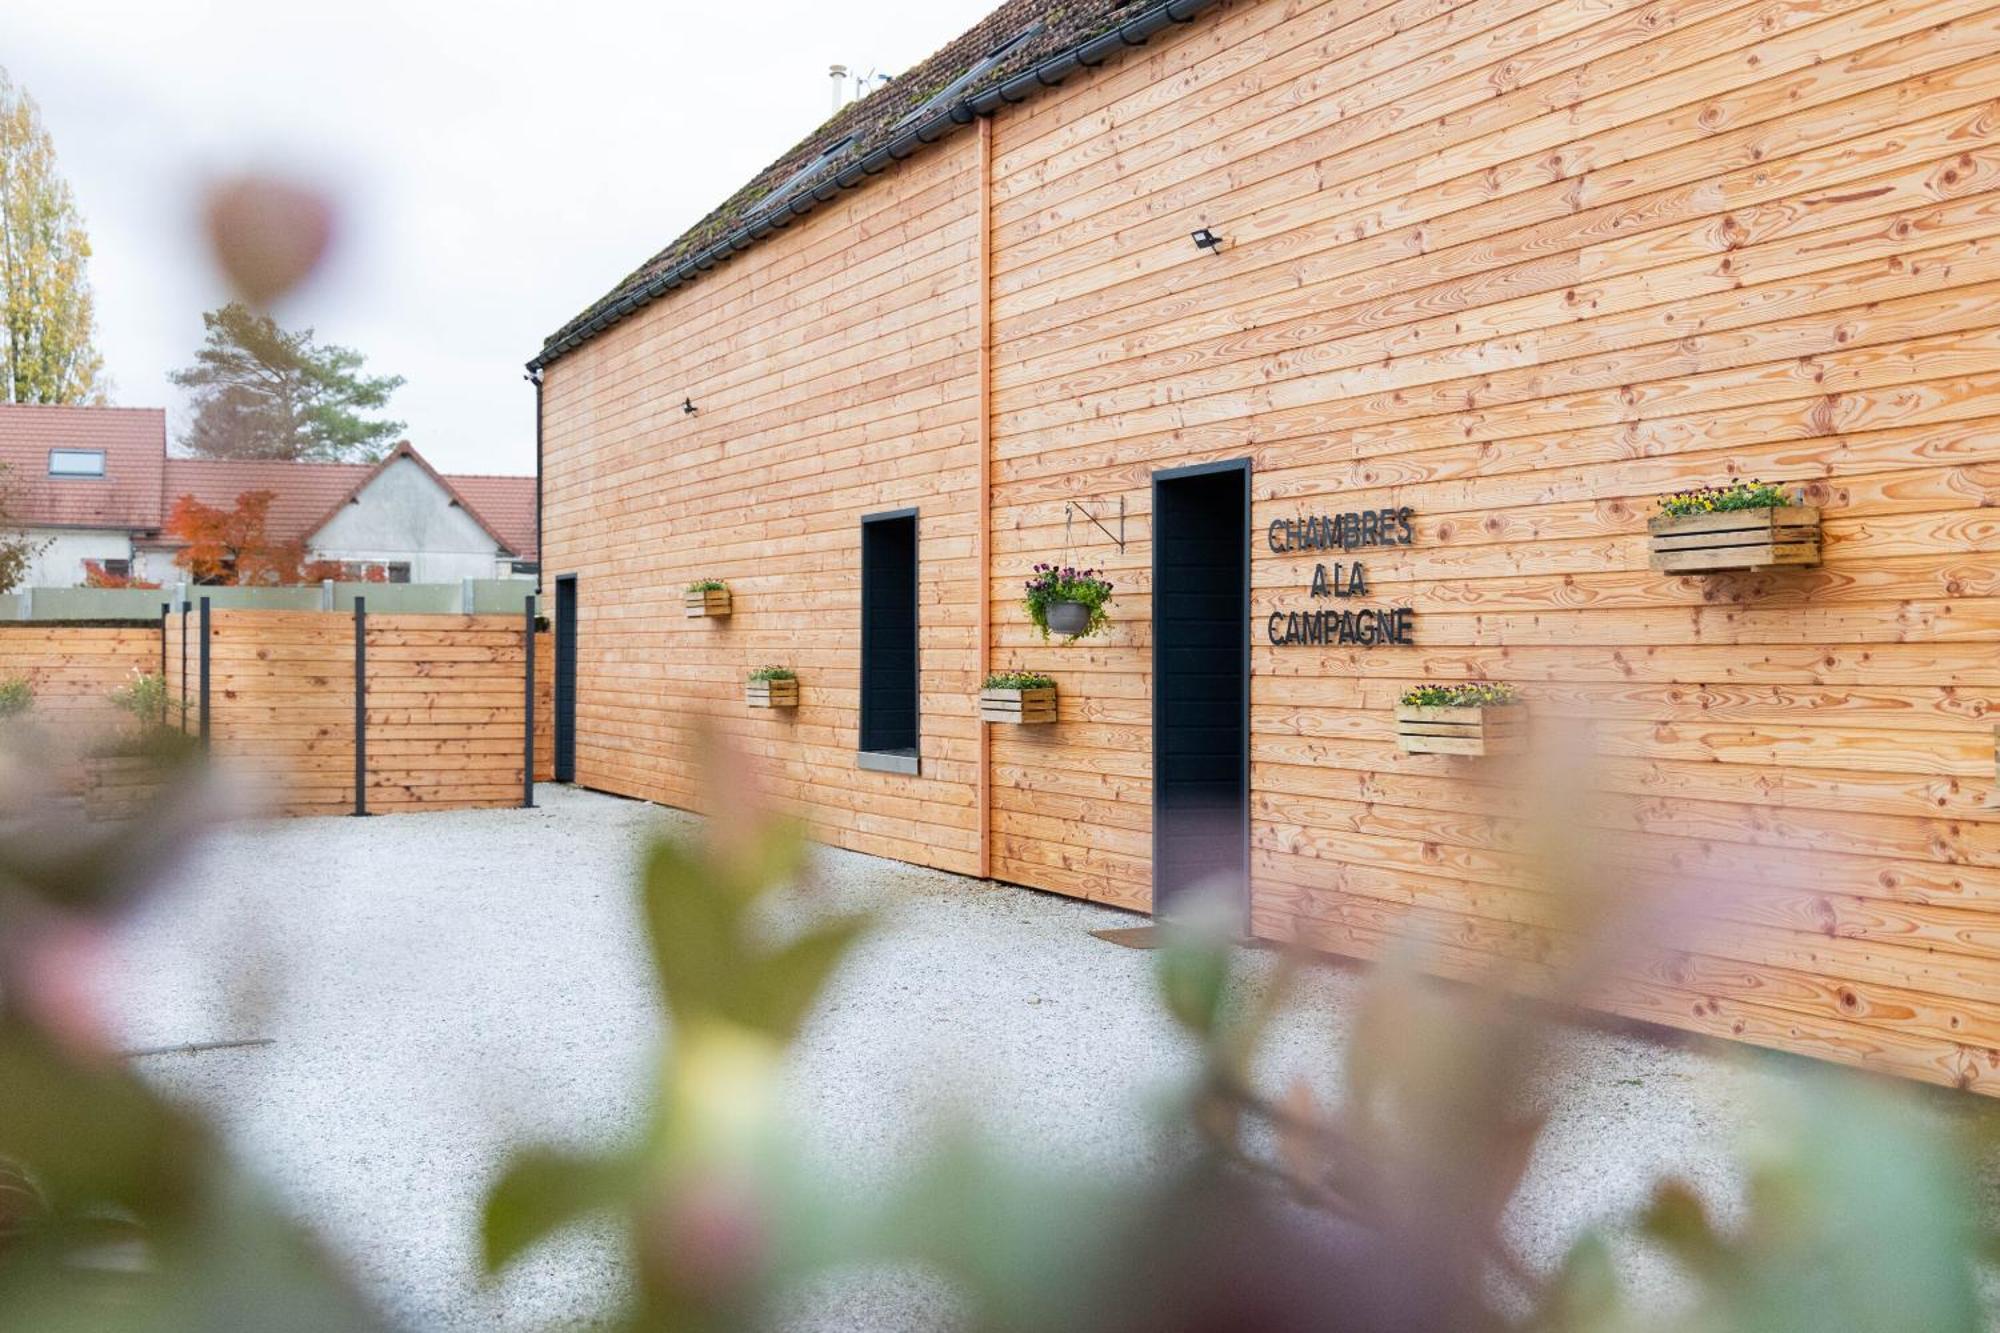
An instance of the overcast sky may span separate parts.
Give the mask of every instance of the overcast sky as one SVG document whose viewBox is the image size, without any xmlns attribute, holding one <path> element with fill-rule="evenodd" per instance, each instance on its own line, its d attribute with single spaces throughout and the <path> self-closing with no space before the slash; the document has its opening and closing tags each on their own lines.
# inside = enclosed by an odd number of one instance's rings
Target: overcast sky
<svg viewBox="0 0 2000 1333">
<path fill-rule="evenodd" d="M 974 23 L 998 0 L 479 0 L 0 0 L 0 64 L 37 100 L 90 229 L 100 345 L 118 404 L 168 407 L 176 436 L 186 416 L 166 373 L 189 361 L 201 338 L 200 312 L 225 300 L 194 228 L 200 186 L 217 175 L 255 167 L 329 189 L 344 205 L 335 251 L 317 278 L 275 313 L 367 355 L 370 369 L 408 377 L 391 408 L 417 447 L 447 471 L 531 472 L 533 465 L 532 391 L 521 379 L 523 364 L 547 335 L 812 129 L 829 112 L 829 64 L 901 72 Z"/>
</svg>

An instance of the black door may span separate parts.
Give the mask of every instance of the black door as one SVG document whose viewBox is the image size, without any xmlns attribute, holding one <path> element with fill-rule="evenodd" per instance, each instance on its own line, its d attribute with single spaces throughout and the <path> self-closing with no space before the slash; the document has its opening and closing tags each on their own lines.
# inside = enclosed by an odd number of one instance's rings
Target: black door
<svg viewBox="0 0 2000 1333">
<path fill-rule="evenodd" d="M 556 781 L 567 783 L 575 781 L 575 735 L 577 638 L 577 581 L 574 575 L 557 577 L 554 626 L 555 642 L 555 664 L 554 775 Z"/>
<path fill-rule="evenodd" d="M 1154 913 L 1171 913 L 1175 900 L 1192 891 L 1225 895 L 1245 916 L 1248 909 L 1249 463 L 1245 460 L 1156 472 L 1153 491 L 1154 768 Z"/>
</svg>

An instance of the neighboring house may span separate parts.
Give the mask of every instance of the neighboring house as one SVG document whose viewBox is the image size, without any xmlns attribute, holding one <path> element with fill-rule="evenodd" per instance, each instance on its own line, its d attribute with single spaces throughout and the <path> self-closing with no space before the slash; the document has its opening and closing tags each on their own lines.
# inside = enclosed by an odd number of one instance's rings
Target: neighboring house
<svg viewBox="0 0 2000 1333">
<path fill-rule="evenodd" d="M 466 578 L 533 576 L 537 554 L 534 477 L 440 474 L 406 441 L 376 464 L 334 464 L 168 458 L 163 410 L 0 404 L 0 461 L 5 461 L 8 522 L 49 544 L 35 561 L 27 586 L 73 586 L 85 582 L 90 564 L 109 574 L 165 583 L 182 576 L 173 559 L 180 544 L 164 533 L 176 502 L 184 494 L 214 508 L 231 509 L 246 492 L 272 491 L 266 536 L 276 542 L 303 540 L 310 559 L 339 561 L 351 577 L 406 582 L 451 582 Z"/>
<path fill-rule="evenodd" d="M 348 577 L 426 583 L 532 575 L 534 568 L 534 478 L 441 475 L 406 441 L 377 464 L 306 464 L 275 461 L 168 459 L 165 466 L 164 509 L 169 518 L 177 498 L 185 494 L 208 506 L 229 510 L 243 493 L 268 490 L 276 496 L 267 517 L 267 536 L 276 543 L 303 539 L 309 559 L 341 562 Z M 179 545 L 170 536 L 156 535 L 136 542 L 139 577 L 164 582 L 179 576 L 173 557 Z"/>
<path fill-rule="evenodd" d="M 1562 851 L 1621 858 L 1602 885 L 1650 927 L 1696 900 L 1730 921 L 1602 994 L 1620 1013 L 2000 1093 L 2000 823 L 1993 723 L 2000 705 L 2000 56 L 1994 12 L 1877 0 L 1808 4 L 1243 0 L 1009 0 L 975 30 L 835 117 L 549 339 L 532 365 L 539 378 L 560 775 L 624 795 L 712 809 L 692 759 L 719 732 L 828 843 L 1144 910 L 1202 890 L 1228 893 L 1245 933 L 1367 958 L 1412 947 L 1443 971 L 1541 981 L 1585 961 L 1549 888 L 1594 871 L 1504 816 L 1521 783 L 1463 716 L 1397 718 L 1401 696 L 1420 682 L 1516 681 L 1542 728 L 1594 746 Z M 1752 477 L 1806 499 L 1765 534 L 1648 533 L 1667 494 Z M 1116 595 L 1100 638 L 1044 641 L 1021 608 L 1022 583 L 1038 561 L 1106 569 Z M 981 683 L 999 671 L 1048 672 L 1060 691 L 1053 725 L 983 724 Z M 745 666 L 794 667 L 797 708 L 746 707 Z M 729 618 L 690 617 L 667 591 L 704 578 L 729 585 Z"/>
<path fill-rule="evenodd" d="M 135 535 L 158 533 L 163 520 L 162 480 L 166 458 L 166 416 L 162 409 L 0 404 L 0 461 L 7 468 L 0 481 L 7 524 L 44 544 L 29 570 L 25 586 L 73 586 L 84 581 L 85 561 L 96 561 L 109 571 L 129 572 Z"/>
</svg>

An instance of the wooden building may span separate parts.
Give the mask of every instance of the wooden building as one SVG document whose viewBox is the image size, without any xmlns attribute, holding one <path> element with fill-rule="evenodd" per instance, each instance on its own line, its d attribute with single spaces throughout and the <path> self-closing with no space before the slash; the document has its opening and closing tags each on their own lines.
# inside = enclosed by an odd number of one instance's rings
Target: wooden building
<svg viewBox="0 0 2000 1333">
<path fill-rule="evenodd" d="M 1563 945 L 1496 801 L 1506 786 L 1491 761 L 1399 749 L 1395 705 L 1419 681 L 1511 680 L 1536 716 L 1587 720 L 1604 802 L 1578 814 L 1579 841 L 1636 843 L 1657 880 L 1712 880 L 1717 928 L 1605 997 L 1618 1013 L 1988 1092 L 2000 1089 L 2000 845 L 1992 706 L 2000 675 L 2000 7 L 1969 0 L 1010 0 L 970 34 L 832 121 L 547 342 L 539 357 L 545 553 L 558 624 L 559 768 L 585 786 L 698 807 L 693 739 L 704 720 L 729 732 L 830 844 L 1145 910 L 1199 870 L 1245 866 L 1254 932 L 1366 959 L 1402 935 L 1430 939 L 1448 973 L 1514 960 L 1528 978 Z M 1818 562 L 1714 575 L 1651 567 L 1648 522 L 1666 493 L 1759 477 L 1818 510 Z M 1104 569 L 1117 587 L 1107 634 L 1045 644 L 1019 605 L 1030 567 L 1053 558 Z M 1042 670 L 1059 683 L 1054 726 L 982 724 L 979 686 L 996 669 Z M 798 707 L 746 707 L 745 672 L 772 663 L 797 672 Z M 724 582 L 729 615 L 687 614 L 685 585 Z"/>
</svg>

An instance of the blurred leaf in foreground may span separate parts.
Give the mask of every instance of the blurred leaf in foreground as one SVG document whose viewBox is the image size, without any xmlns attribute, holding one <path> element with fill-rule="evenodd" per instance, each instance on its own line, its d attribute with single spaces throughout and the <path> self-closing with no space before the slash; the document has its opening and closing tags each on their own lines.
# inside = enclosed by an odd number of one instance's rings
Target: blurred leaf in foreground
<svg viewBox="0 0 2000 1333">
<path fill-rule="evenodd" d="M 47 784 L 55 764 L 22 764 L 10 754 L 0 803 L 0 1333 L 258 1333 L 275 1328 L 330 1333 L 377 1328 L 379 1323 L 311 1243 L 225 1156 L 212 1133 L 193 1116 L 169 1104 L 132 1073 L 116 1050 L 96 993 L 109 956 L 102 944 L 111 923 L 146 896 L 194 828 L 202 791 L 194 765 L 163 757 L 164 791 L 134 820 L 90 825 Z"/>
<path fill-rule="evenodd" d="M 767 910 L 773 892 L 795 881 L 804 863 L 804 839 L 795 826 L 738 808 L 712 822 L 703 841 L 690 846 L 663 839 L 647 852 L 640 905 L 670 1027 L 651 1119 L 639 1144 L 597 1157 L 536 1149 L 518 1155 L 487 1197 L 483 1248 L 488 1269 L 497 1272 L 553 1230 L 594 1215 L 617 1216 L 626 1228 L 636 1280 L 635 1306 L 623 1318 L 633 1327 L 690 1329 L 738 1326 L 772 1293 L 790 1252 L 809 1248 L 791 1240 L 800 1211 L 778 1106 L 783 1055 L 830 977 L 865 924 L 860 917 L 835 917 L 788 936 L 775 931 Z"/>
</svg>

